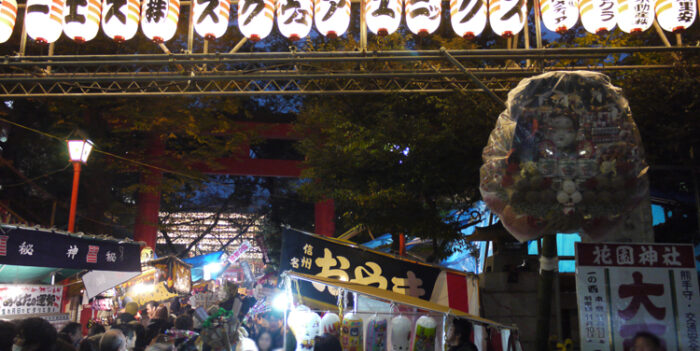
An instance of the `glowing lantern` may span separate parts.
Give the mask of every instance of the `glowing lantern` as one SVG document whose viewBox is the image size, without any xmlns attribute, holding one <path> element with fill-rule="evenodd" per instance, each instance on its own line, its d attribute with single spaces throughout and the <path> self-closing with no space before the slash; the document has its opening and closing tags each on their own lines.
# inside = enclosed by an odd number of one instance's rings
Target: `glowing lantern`
<svg viewBox="0 0 700 351">
<path fill-rule="evenodd" d="M 412 33 L 422 35 L 427 35 L 432 33 L 440 26 L 441 12 L 441 0 L 407 0 L 405 5 L 406 19 L 407 26 Z"/>
<path fill-rule="evenodd" d="M 313 4 L 312 0 L 277 0 L 277 25 L 282 35 L 291 40 L 295 41 L 307 36 L 311 28 L 312 24 Z"/>
<path fill-rule="evenodd" d="M 16 0 L 3 0 L 0 4 L 0 43 L 6 42 L 10 37 L 12 33 L 16 20 L 17 12 L 17 5 Z"/>
<path fill-rule="evenodd" d="M 105 35 L 118 42 L 122 42 L 133 38 L 137 31 L 140 17 L 140 5 L 139 0 L 103 0 L 102 13 L 102 27 Z"/>
<path fill-rule="evenodd" d="M 230 4 L 229 0 L 199 0 L 197 1 L 193 1 L 194 17 L 193 19 L 195 31 L 204 38 L 209 40 L 218 38 L 224 35 L 228 27 L 230 12 Z"/>
<path fill-rule="evenodd" d="M 696 7 L 696 2 L 691 0 L 658 0 L 654 6 L 658 23 L 666 31 L 671 32 L 675 32 L 684 30 L 691 26 L 695 21 L 697 8 Z"/>
<path fill-rule="evenodd" d="M 482 33 L 483 29 L 485 28 L 488 16 L 487 11 L 486 0 L 450 0 L 450 7 L 451 23 L 455 33 L 462 37 L 471 39 Z"/>
<path fill-rule="evenodd" d="M 66 0 L 66 5 L 63 12 L 63 30 L 66 35 L 73 40 L 80 43 L 88 41 L 94 38 L 99 30 L 101 15 L 101 11 L 102 5 L 100 0 Z"/>
<path fill-rule="evenodd" d="M 172 38 L 176 32 L 180 8 L 180 0 L 143 0 L 141 19 L 141 27 L 145 36 L 156 43 L 161 43 Z"/>
<path fill-rule="evenodd" d="M 240 0 L 238 6 L 238 21 L 239 27 L 244 36 L 254 42 L 261 40 L 269 35 L 274 25 L 274 13 L 275 5 L 274 0 L 266 0 L 262 1 L 256 0 Z"/>
<path fill-rule="evenodd" d="M 403 0 L 366 0 L 365 17 L 368 29 L 373 33 L 382 36 L 394 33 L 398 28 L 401 21 L 403 6 Z"/>
<path fill-rule="evenodd" d="M 327 37 L 333 38 L 344 34 L 348 27 L 350 22 L 350 0 L 315 0 L 314 5 L 314 19 L 316 27 L 321 34 Z"/>
<path fill-rule="evenodd" d="M 642 32 L 650 28 L 653 23 L 654 14 L 652 6 L 648 0 L 617 0 L 617 17 L 618 25 L 623 32 L 630 33 Z"/>
<path fill-rule="evenodd" d="M 581 0 L 579 7 L 580 11 L 581 21 L 586 31 L 593 34 L 599 34 L 611 31 L 615 28 L 617 20 L 614 0 Z"/>
<path fill-rule="evenodd" d="M 65 0 L 27 0 L 26 7 L 25 23 L 27 34 L 33 39 L 40 43 L 53 43 L 59 38 L 62 32 L 62 17 L 65 4 Z"/>
<path fill-rule="evenodd" d="M 548 30 L 562 34 L 572 28 L 577 23 L 579 15 L 578 10 L 578 4 L 577 0 L 541 0 L 540 3 L 541 15 L 543 23 Z"/>
<path fill-rule="evenodd" d="M 510 37 L 518 33 L 523 29 L 524 25 L 525 16 L 527 16 L 527 8 L 526 10 L 527 1 L 523 0 L 489 0 L 489 20 L 492 30 L 498 35 L 505 37 Z"/>
<path fill-rule="evenodd" d="M 390 323 L 391 325 L 391 335 L 390 339 L 393 350 L 409 350 L 409 348 L 411 337 L 411 328 L 412 324 L 410 319 L 402 315 L 393 318 Z"/>
</svg>

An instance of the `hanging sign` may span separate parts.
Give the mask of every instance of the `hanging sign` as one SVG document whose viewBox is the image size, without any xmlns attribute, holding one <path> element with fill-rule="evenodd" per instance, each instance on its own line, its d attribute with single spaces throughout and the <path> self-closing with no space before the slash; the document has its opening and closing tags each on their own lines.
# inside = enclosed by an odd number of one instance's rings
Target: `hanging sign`
<svg viewBox="0 0 700 351">
<path fill-rule="evenodd" d="M 63 292 L 63 286 L 53 285 L 35 285 L 13 284 L 0 284 L 0 316 L 4 316 L 32 314 L 60 313 L 60 309 Z"/>
<path fill-rule="evenodd" d="M 228 257 L 228 261 L 232 264 L 239 260 L 243 254 L 253 247 L 252 246 L 250 242 L 246 240 L 241 243 L 241 245 Z"/>
<path fill-rule="evenodd" d="M 700 295 L 692 245 L 670 244 L 576 243 L 576 274 L 582 351 L 592 351 L 603 350 L 622 351 L 631 349 L 635 335 L 640 332 L 648 332 L 656 335 L 663 341 L 662 350 L 700 350 L 699 327 L 697 323 L 700 312 Z"/>
</svg>

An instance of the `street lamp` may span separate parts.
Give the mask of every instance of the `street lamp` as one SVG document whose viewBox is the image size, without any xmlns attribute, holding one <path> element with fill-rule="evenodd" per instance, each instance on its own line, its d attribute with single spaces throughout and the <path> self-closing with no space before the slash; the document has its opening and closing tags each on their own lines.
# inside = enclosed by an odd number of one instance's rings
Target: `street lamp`
<svg viewBox="0 0 700 351">
<path fill-rule="evenodd" d="M 85 138 L 80 139 L 76 138 L 67 140 L 67 144 L 69 153 L 70 160 L 73 165 L 74 172 L 72 192 L 69 217 L 68 232 L 74 232 L 75 224 L 75 217 L 79 186 L 79 181 L 81 168 L 81 164 L 86 163 L 90 153 L 93 147 L 93 143 L 89 140 Z"/>
</svg>

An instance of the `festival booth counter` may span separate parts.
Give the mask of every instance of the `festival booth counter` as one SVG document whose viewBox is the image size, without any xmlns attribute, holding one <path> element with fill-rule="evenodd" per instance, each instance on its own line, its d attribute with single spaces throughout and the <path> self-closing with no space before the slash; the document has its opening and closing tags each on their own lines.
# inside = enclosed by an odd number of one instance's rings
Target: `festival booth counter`
<svg viewBox="0 0 700 351">
<path fill-rule="evenodd" d="M 282 274 L 287 304 L 285 321 L 293 333 L 297 343 L 296 351 L 313 350 L 314 337 L 326 333 L 333 334 L 339 337 L 343 350 L 399 350 L 430 351 L 446 349 L 447 332 L 455 319 L 468 320 L 474 327 L 472 340 L 479 350 L 520 350 L 517 327 L 509 326 L 426 300 L 370 286 L 295 272 L 287 271 Z M 315 310 L 303 304 L 304 300 L 299 292 L 299 282 L 305 282 L 337 291 L 338 303 L 334 308 L 323 310 Z"/>
<path fill-rule="evenodd" d="M 149 301 L 154 301 L 158 302 L 167 300 L 171 298 L 189 294 L 192 288 L 191 277 L 191 266 L 178 258 L 173 256 L 166 257 L 149 261 L 147 265 L 151 267 L 144 271 L 139 275 L 123 283 L 116 286 L 114 295 L 118 306 L 123 306 L 127 303 L 132 301 L 142 305 Z"/>
</svg>

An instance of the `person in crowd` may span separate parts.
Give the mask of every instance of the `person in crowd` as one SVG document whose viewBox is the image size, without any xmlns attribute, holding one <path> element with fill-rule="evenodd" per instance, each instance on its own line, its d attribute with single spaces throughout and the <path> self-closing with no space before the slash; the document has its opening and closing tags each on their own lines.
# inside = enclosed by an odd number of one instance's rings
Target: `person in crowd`
<svg viewBox="0 0 700 351">
<path fill-rule="evenodd" d="M 635 335 L 633 340 L 633 344 L 632 351 L 662 351 L 662 344 L 661 340 L 657 335 L 647 332 L 640 332 Z"/>
<path fill-rule="evenodd" d="M 136 320 L 136 315 L 138 312 L 138 305 L 134 302 L 129 302 L 125 305 L 124 312 L 117 314 L 116 319 L 116 324 L 125 324 L 130 322 Z"/>
<path fill-rule="evenodd" d="M 69 322 L 62 328 L 58 334 L 58 338 L 63 340 L 77 349 L 82 339 L 82 327 L 80 323 L 73 322 Z"/>
<path fill-rule="evenodd" d="M 272 349 L 277 349 L 284 348 L 284 334 L 282 329 L 283 325 L 283 315 L 280 313 L 274 312 L 270 312 L 264 317 L 268 322 L 268 330 L 271 337 L 272 343 Z"/>
<path fill-rule="evenodd" d="M 8 321 L 0 320 L 0 350 L 4 351 L 8 351 L 12 350 L 12 346 L 17 333 L 17 329 L 14 323 Z"/>
<path fill-rule="evenodd" d="M 157 309 L 159 306 L 157 302 L 153 301 L 150 301 L 146 303 L 145 308 L 145 314 L 148 320 L 155 318 L 155 314 Z"/>
<path fill-rule="evenodd" d="M 455 318 L 452 323 L 447 332 L 447 345 L 449 346 L 448 351 L 477 351 L 476 347 L 470 340 L 473 328 L 471 323 L 467 320 L 458 318 Z"/>
<path fill-rule="evenodd" d="M 99 351 L 127 351 L 127 342 L 125 337 L 121 330 L 115 328 L 111 328 L 111 329 L 105 332 L 102 336 L 99 343 Z"/>
<path fill-rule="evenodd" d="M 263 331 L 261 332 L 260 332 L 257 338 L 257 342 L 258 350 L 261 351 L 268 351 L 272 350 L 272 338 L 269 332 L 267 331 Z"/>
<path fill-rule="evenodd" d="M 168 322 L 168 311 L 166 306 L 162 305 L 158 306 L 151 319 L 146 329 L 146 339 L 151 340 L 158 335 L 163 333 L 172 326 Z"/>
<path fill-rule="evenodd" d="M 315 338 L 314 345 L 314 351 L 342 351 L 342 348 L 339 339 L 333 335 L 328 333 L 324 333 L 324 334 Z"/>
<path fill-rule="evenodd" d="M 122 332 L 125 337 L 126 341 L 126 350 L 130 351 L 134 350 L 136 346 L 136 341 L 137 337 L 135 329 L 133 325 L 129 324 L 119 324 L 112 326 L 110 330 L 114 329 Z"/>
<path fill-rule="evenodd" d="M 100 324 L 95 324 L 89 328 L 88 333 L 88 337 L 104 333 L 106 331 L 105 328 L 105 327 Z"/>
<path fill-rule="evenodd" d="M 194 322 L 192 317 L 186 314 L 185 314 L 178 316 L 175 321 L 175 329 L 193 331 L 194 329 Z"/>
<path fill-rule="evenodd" d="M 148 346 L 149 340 L 146 339 L 146 330 L 142 324 L 138 321 L 134 321 L 129 323 L 134 329 L 136 337 L 136 342 L 135 346 L 134 351 L 143 351 Z"/>
<path fill-rule="evenodd" d="M 57 336 L 56 329 L 47 321 L 44 319 L 36 317 L 31 317 L 23 320 L 19 322 L 18 329 L 14 344 L 13 350 L 30 351 L 53 351 L 56 344 Z"/>
</svg>

